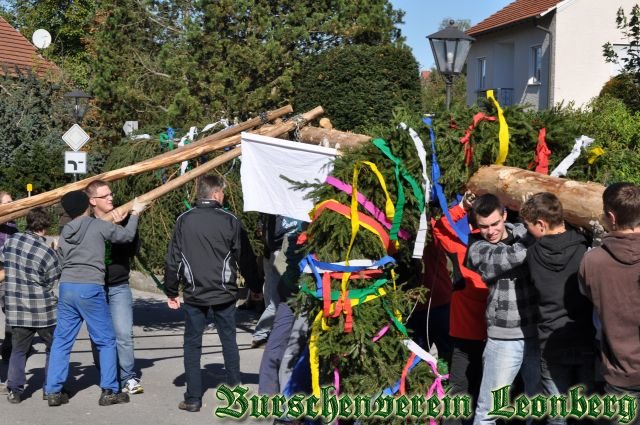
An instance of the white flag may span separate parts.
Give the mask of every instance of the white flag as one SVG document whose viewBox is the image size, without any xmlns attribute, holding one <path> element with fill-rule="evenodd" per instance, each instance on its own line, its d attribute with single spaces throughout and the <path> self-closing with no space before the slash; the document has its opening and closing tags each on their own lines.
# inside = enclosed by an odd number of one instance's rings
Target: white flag
<svg viewBox="0 0 640 425">
<path fill-rule="evenodd" d="M 244 211 L 255 211 L 272 214 L 282 215 L 306 222 L 310 221 L 309 213 L 314 205 L 312 200 L 303 199 L 311 190 L 294 190 L 293 185 L 279 176 L 283 176 L 295 182 L 323 183 L 333 168 L 333 161 L 336 155 L 336 149 L 323 147 L 242 132 L 241 137 L 242 160 L 241 167 L 241 180 L 244 202 Z"/>
</svg>

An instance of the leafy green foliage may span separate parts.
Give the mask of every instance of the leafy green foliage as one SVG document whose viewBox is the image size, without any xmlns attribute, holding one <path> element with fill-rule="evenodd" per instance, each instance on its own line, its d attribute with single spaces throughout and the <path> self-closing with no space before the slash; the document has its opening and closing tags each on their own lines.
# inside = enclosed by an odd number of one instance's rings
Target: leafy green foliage
<svg viewBox="0 0 640 425">
<path fill-rule="evenodd" d="M 612 78 L 605 84 L 600 93 L 600 96 L 609 96 L 621 99 L 630 110 L 634 112 L 640 111 L 640 86 L 632 74 L 622 73 Z"/>
<path fill-rule="evenodd" d="M 616 13 L 616 25 L 628 42 L 624 49 L 626 54 L 623 58 L 619 57 L 615 51 L 612 44 L 608 42 L 603 45 L 603 55 L 607 62 L 616 63 L 622 63 L 624 71 L 633 75 L 637 80 L 640 73 L 640 5 L 637 4 L 632 7 L 628 17 L 621 6 Z"/>
<path fill-rule="evenodd" d="M 408 49 L 389 45 L 374 46 L 362 45 L 348 45 L 331 49 L 316 56 L 308 57 L 302 67 L 302 71 L 295 81 L 295 93 L 294 105 L 298 109 L 307 110 L 317 105 L 322 105 L 335 127 L 344 130 L 360 131 L 376 122 L 387 123 L 390 119 L 395 108 L 401 106 L 418 113 L 420 106 L 418 69 L 416 60 Z"/>
<path fill-rule="evenodd" d="M 421 80 L 421 86 L 422 110 L 426 113 L 433 113 L 445 109 L 446 97 L 446 87 L 443 79 L 434 66 L 430 71 L 429 77 L 425 80 Z M 452 98 L 451 103 L 453 108 L 457 108 L 466 106 L 466 74 L 460 74 L 454 78 L 452 86 Z"/>
</svg>

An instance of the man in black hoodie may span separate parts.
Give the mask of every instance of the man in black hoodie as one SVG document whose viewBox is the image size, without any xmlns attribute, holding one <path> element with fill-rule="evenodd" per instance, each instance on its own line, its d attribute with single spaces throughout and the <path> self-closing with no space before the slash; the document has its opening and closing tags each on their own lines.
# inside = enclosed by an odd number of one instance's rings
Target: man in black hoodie
<svg viewBox="0 0 640 425">
<path fill-rule="evenodd" d="M 559 199 L 553 193 L 541 192 L 530 197 L 521 208 L 520 214 L 526 224 L 529 233 L 537 239 L 536 243 L 528 249 L 526 259 L 530 272 L 530 277 L 538 293 L 538 307 L 539 311 L 538 334 L 541 352 L 541 379 L 543 391 L 547 396 L 566 394 L 570 388 L 578 384 L 584 385 L 588 391 L 592 390 L 594 378 L 594 329 L 592 323 L 592 306 L 589 300 L 580 293 L 577 276 L 581 260 L 588 247 L 587 239 L 575 230 L 565 225 L 563 217 L 563 208 Z M 566 419 L 549 417 L 549 424 L 566 424 Z"/>
<path fill-rule="evenodd" d="M 224 180 L 218 175 L 206 175 L 198 180 L 197 201 L 196 206 L 178 217 L 166 257 L 165 284 L 169 308 L 180 309 L 179 284 L 184 283 L 183 291 L 185 320 L 184 349 L 184 363 L 187 389 L 183 401 L 178 404 L 179 409 L 194 412 L 199 411 L 202 405 L 201 355 L 203 334 L 206 326 L 206 316 L 211 309 L 222 347 L 227 385 L 234 386 L 241 383 L 239 354 L 236 338 L 235 305 L 238 288 L 236 282 L 238 266 L 250 290 L 259 291 L 256 269 L 256 260 L 248 240 L 239 220 L 221 206 L 224 200 Z"/>
</svg>

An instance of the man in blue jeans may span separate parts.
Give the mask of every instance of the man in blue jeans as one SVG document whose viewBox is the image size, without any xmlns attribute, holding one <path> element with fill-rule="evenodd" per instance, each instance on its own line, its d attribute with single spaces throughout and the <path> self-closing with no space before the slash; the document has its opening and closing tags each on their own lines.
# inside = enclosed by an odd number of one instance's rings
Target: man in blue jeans
<svg viewBox="0 0 640 425">
<path fill-rule="evenodd" d="M 105 248 L 106 258 L 105 290 L 115 332 L 118 363 L 118 378 L 123 392 L 134 394 L 142 393 L 144 390 L 134 370 L 135 362 L 134 352 L 132 294 L 129 284 L 130 262 L 139 250 L 140 243 L 137 231 L 134 240 L 127 243 L 112 243 L 107 240 Z M 88 196 L 94 217 L 102 219 L 112 215 L 114 223 L 126 225 L 128 220 L 113 207 L 113 194 L 107 182 L 102 180 L 96 180 L 89 184 L 85 190 Z M 99 365 L 99 359 L 95 345 L 92 341 L 92 350 L 95 364 Z"/>
<path fill-rule="evenodd" d="M 185 323 L 184 346 L 184 362 L 187 390 L 177 408 L 190 412 L 197 412 L 201 408 L 203 394 L 201 372 L 202 337 L 206 326 L 206 315 L 211 310 L 222 348 L 226 377 L 225 383 L 231 387 L 241 383 L 239 351 L 236 340 L 235 304 L 237 292 L 236 275 L 239 268 L 249 288 L 255 291 L 258 287 L 255 256 L 239 220 L 222 207 L 224 199 L 224 180 L 219 175 L 206 175 L 198 180 L 196 206 L 178 217 L 168 249 L 165 270 L 165 284 L 169 308 L 180 309 L 179 286 L 183 284 Z"/>
<path fill-rule="evenodd" d="M 69 401 L 62 393 L 62 388 L 68 376 L 70 354 L 83 321 L 87 321 L 87 327 L 91 338 L 97 346 L 100 359 L 100 385 L 102 391 L 98 404 L 104 406 L 129 402 L 129 395 L 121 392 L 116 370 L 117 362 L 115 337 L 112 320 L 104 289 L 105 259 L 105 241 L 120 243 L 132 241 L 135 235 L 139 215 L 146 207 L 146 203 L 134 200 L 131 215 L 126 227 L 121 226 L 89 216 L 89 198 L 84 191 L 73 191 L 64 195 L 61 200 L 62 207 L 71 219 L 62 229 L 59 241 L 59 249 L 62 256 L 62 267 L 57 314 L 58 320 L 51 349 L 45 389 L 49 406 L 58 406 Z"/>
</svg>

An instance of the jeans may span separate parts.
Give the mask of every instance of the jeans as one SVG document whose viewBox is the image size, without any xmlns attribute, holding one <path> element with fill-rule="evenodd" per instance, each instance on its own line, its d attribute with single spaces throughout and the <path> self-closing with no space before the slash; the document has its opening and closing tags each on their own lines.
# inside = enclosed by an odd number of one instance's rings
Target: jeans
<svg viewBox="0 0 640 425">
<path fill-rule="evenodd" d="M 295 317 L 291 331 L 278 373 L 279 380 L 280 392 L 292 397 L 293 394 L 287 394 L 286 390 L 293 373 L 295 366 L 308 344 L 309 334 L 309 322 L 306 316 L 302 315 Z"/>
<path fill-rule="evenodd" d="M 49 361 L 49 355 L 53 339 L 53 334 L 55 326 L 40 328 L 12 327 L 12 351 L 9 365 L 7 385 L 8 389 L 14 391 L 22 391 L 26 382 L 25 369 L 27 357 L 32 345 L 33 336 L 37 333 L 44 342 L 46 347 L 45 374 L 45 384 Z"/>
<path fill-rule="evenodd" d="M 452 395 L 461 394 L 470 395 L 475 403 L 478 396 L 482 379 L 482 358 L 485 345 L 485 341 L 481 340 L 470 340 L 451 337 L 453 349 L 449 371 L 449 380 L 451 387 L 449 394 Z M 449 425 L 473 422 L 473 415 L 468 419 L 448 419 L 444 422 Z"/>
<path fill-rule="evenodd" d="M 552 360 L 541 358 L 540 366 L 542 392 L 545 396 L 558 395 L 566 395 L 572 387 L 579 384 L 584 386 L 586 395 L 590 393 L 594 390 L 595 357 L 581 358 L 567 351 L 565 359 Z M 553 425 L 563 425 L 567 423 L 566 418 L 560 417 L 555 418 L 549 417 L 546 424 Z"/>
<path fill-rule="evenodd" d="M 100 388 L 111 390 L 115 393 L 119 392 L 120 388 L 116 378 L 117 353 L 112 318 L 106 300 L 105 291 L 102 285 L 90 283 L 71 283 L 61 282 L 57 311 L 58 322 L 54 334 L 54 338 L 51 350 L 45 389 L 47 394 L 60 392 L 68 376 L 70 355 L 75 341 L 83 321 L 86 321 L 90 337 L 96 345 L 99 353 L 100 367 Z"/>
<path fill-rule="evenodd" d="M 278 304 L 272 331 L 264 350 L 260 365 L 259 376 L 259 385 L 258 390 L 259 394 L 273 395 L 281 393 L 281 388 L 279 384 L 279 371 L 282 361 L 293 326 L 295 317 L 293 312 L 286 302 Z"/>
<path fill-rule="evenodd" d="M 118 284 L 105 286 L 106 298 L 113 321 L 113 325 L 116 339 L 116 343 L 118 366 L 118 376 L 121 386 L 124 387 L 129 379 L 137 377 L 134 369 L 135 363 L 134 354 L 132 294 L 129 284 L 127 282 Z M 95 364 L 99 367 L 99 358 L 96 347 L 92 339 L 91 344 Z"/>
<path fill-rule="evenodd" d="M 507 340 L 488 338 L 483 355 L 483 375 L 475 414 L 474 425 L 496 424 L 496 417 L 489 417 L 488 413 L 493 409 L 491 391 L 513 383 L 519 371 L 521 372 L 526 394 L 530 397 L 538 393 L 540 388 L 540 352 L 538 338 Z M 527 423 L 531 423 L 531 419 L 527 419 Z"/>
<path fill-rule="evenodd" d="M 198 306 L 187 304 L 181 304 L 185 313 L 184 358 L 185 375 L 187 388 L 184 397 L 187 403 L 201 404 L 203 394 L 201 372 L 202 339 L 206 324 L 206 316 L 209 309 L 213 310 L 213 319 L 222 347 L 226 377 L 226 384 L 232 387 L 241 383 L 240 368 L 240 358 L 236 338 L 235 301 L 226 304 L 213 306 Z"/>
<path fill-rule="evenodd" d="M 255 341 L 267 339 L 271 331 L 275 317 L 277 307 L 279 303 L 278 285 L 281 274 L 275 266 L 276 259 L 282 254 L 282 250 L 272 251 L 269 258 L 263 258 L 264 277 L 263 293 L 265 305 L 265 309 L 257 322 L 253 336 Z"/>
</svg>

